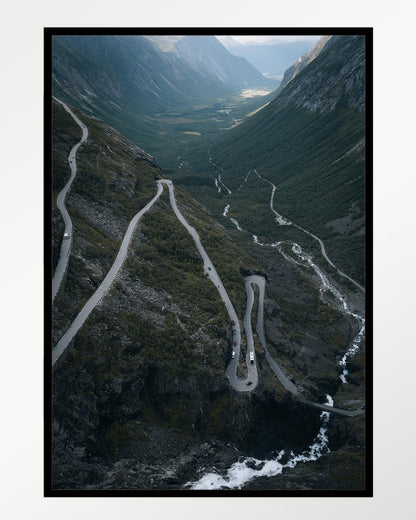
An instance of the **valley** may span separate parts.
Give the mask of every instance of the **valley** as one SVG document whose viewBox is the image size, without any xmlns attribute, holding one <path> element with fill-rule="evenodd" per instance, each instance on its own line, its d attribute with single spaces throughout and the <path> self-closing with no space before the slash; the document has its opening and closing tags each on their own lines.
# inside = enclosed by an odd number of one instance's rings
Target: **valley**
<svg viewBox="0 0 416 520">
<path fill-rule="evenodd" d="M 63 200 L 53 212 L 52 248 L 54 268 L 52 329 L 53 401 L 53 478 L 55 489 L 203 490 L 228 489 L 296 489 L 306 484 L 307 489 L 363 489 L 365 477 L 365 282 L 363 240 L 362 146 L 352 146 L 362 134 L 362 118 L 345 95 L 335 112 L 309 112 L 284 103 L 270 84 L 235 89 L 233 76 L 223 94 L 213 78 L 213 96 L 202 95 L 184 105 L 181 100 L 163 107 L 163 95 L 150 109 L 131 105 L 132 93 L 146 84 L 122 82 L 123 62 L 114 67 L 111 54 L 99 55 L 99 39 L 90 47 L 81 38 L 75 46 L 67 36 L 59 53 L 82 61 L 84 52 L 97 70 L 98 56 L 108 62 L 106 72 L 118 94 L 117 110 L 105 102 L 107 86 L 100 82 L 100 103 L 81 96 L 82 82 L 76 85 L 61 61 L 54 74 L 59 84 L 53 104 L 53 172 L 71 172 L 70 179 L 54 173 L 54 197 Z M 195 83 L 209 72 L 197 63 L 187 41 L 166 39 L 164 52 L 131 37 L 126 48 L 129 56 L 138 44 L 155 59 L 177 61 L 172 45 L 184 53 L 183 75 L 196 65 Z M 362 52 L 359 43 L 338 39 L 330 47 L 349 54 Z M 222 53 L 211 39 L 201 42 L 200 52 Z M 309 65 L 288 86 L 301 90 Z M 112 53 L 126 52 L 121 39 L 109 43 Z M 344 481 L 328 470 L 335 463 Z M 216 61 L 207 61 L 210 73 L 217 70 Z M 153 71 L 152 81 L 160 90 L 159 76 Z M 236 70 L 247 75 L 251 69 L 239 65 Z M 278 137 L 270 153 L 269 136 Z M 283 122 L 271 121 L 277 111 Z M 314 479 L 314 468 L 321 468 L 319 478 Z M 290 135 L 291 146 L 283 146 Z"/>
<path fill-rule="evenodd" d="M 258 92 L 254 89 L 250 89 L 251 95 L 244 91 L 233 93 L 221 99 L 207 99 L 205 104 L 200 104 L 182 107 L 176 110 L 158 113 L 144 117 L 143 122 L 152 127 L 152 136 L 149 140 L 146 148 L 153 156 L 157 157 L 160 165 L 168 171 L 174 170 L 180 173 L 180 169 L 187 169 L 192 162 L 192 155 L 207 147 L 214 137 L 235 127 L 270 100 L 273 95 L 272 90 Z"/>
</svg>

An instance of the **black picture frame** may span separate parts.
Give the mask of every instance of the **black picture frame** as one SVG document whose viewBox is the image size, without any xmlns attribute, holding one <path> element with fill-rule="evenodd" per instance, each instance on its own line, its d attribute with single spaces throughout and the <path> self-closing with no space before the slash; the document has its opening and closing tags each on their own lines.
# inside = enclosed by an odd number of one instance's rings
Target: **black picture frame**
<svg viewBox="0 0 416 520">
<path fill-rule="evenodd" d="M 60 28 L 46 27 L 44 31 L 44 296 L 44 497 L 51 497 L 298 497 L 373 497 L 373 492 L 373 29 L 369 27 L 343 27 L 241 28 L 190 27 L 116 28 Z M 76 490 L 54 489 L 52 479 L 52 305 L 49 297 L 51 293 L 52 251 L 51 243 L 52 191 L 51 179 L 52 173 L 52 38 L 56 35 L 159 35 L 157 34 L 176 35 L 312 35 L 361 35 L 365 36 L 366 60 L 366 82 L 365 86 L 366 104 L 365 122 L 366 126 L 366 182 L 365 186 L 366 218 L 366 351 L 365 359 L 366 403 L 365 429 L 366 433 L 365 490 L 284 490 L 280 491 L 260 490 L 229 490 L 199 491 L 186 489 L 170 490 Z"/>
</svg>

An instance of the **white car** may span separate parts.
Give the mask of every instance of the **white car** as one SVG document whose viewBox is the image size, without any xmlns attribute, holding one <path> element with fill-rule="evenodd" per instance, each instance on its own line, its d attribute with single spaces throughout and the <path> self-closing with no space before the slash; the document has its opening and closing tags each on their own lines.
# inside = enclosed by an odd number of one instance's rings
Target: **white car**
<svg viewBox="0 0 416 520">
<path fill-rule="evenodd" d="M 64 239 L 68 239 L 70 237 L 69 233 L 64 233 Z"/>
<path fill-rule="evenodd" d="M 234 350 L 232 353 L 232 358 L 233 360 L 236 356 L 236 352 Z"/>
</svg>

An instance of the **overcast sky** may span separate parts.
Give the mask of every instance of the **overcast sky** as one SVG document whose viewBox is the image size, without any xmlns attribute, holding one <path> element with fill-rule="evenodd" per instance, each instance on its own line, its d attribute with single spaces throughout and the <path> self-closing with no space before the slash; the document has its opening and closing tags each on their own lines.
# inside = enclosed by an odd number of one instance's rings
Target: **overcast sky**
<svg viewBox="0 0 416 520">
<path fill-rule="evenodd" d="M 283 43 L 287 42 L 291 42 L 303 40 L 315 42 L 321 37 L 319 35 L 315 36 L 289 35 L 283 35 L 279 36 L 275 35 L 270 36 L 262 35 L 236 36 L 232 35 L 231 37 L 238 42 L 243 44 L 248 43 L 277 43 L 281 42 Z"/>
</svg>

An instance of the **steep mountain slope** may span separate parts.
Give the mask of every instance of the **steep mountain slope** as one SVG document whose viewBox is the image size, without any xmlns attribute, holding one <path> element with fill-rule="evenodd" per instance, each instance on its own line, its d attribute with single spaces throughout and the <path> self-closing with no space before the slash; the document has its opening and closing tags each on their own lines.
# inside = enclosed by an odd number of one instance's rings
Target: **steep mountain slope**
<svg viewBox="0 0 416 520">
<path fill-rule="evenodd" d="M 213 36 L 192 35 L 190 36 L 147 36 L 147 38 L 165 52 L 174 54 L 196 70 L 210 78 L 214 78 L 226 87 L 233 89 L 237 89 L 249 87 L 274 86 L 275 82 L 266 78 L 246 60 L 235 56 L 231 53 Z"/>
<path fill-rule="evenodd" d="M 216 36 L 216 37 L 221 43 L 224 47 L 232 53 L 232 49 L 238 46 L 239 46 L 243 45 L 240 43 L 232 37 L 228 36 Z"/>
<path fill-rule="evenodd" d="M 54 86 L 59 94 L 59 88 L 68 92 L 74 89 L 79 97 L 85 96 L 83 100 L 93 102 L 93 94 L 98 87 L 97 97 L 112 97 L 115 102 L 135 101 L 135 110 L 139 109 L 148 113 L 180 104 L 186 104 L 188 97 L 201 99 L 213 89 L 217 94 L 221 86 L 216 78 L 201 74 L 174 54 L 162 52 L 143 36 L 54 36 L 54 66 L 53 70 Z M 71 67 L 70 55 L 86 60 L 84 67 L 80 68 L 80 60 L 76 64 L 76 75 Z M 87 84 L 82 83 L 86 78 Z"/>
<path fill-rule="evenodd" d="M 150 39 L 142 36 L 55 35 L 52 42 L 53 94 L 62 100 L 102 118 L 135 143 L 161 156 L 168 155 L 173 167 L 177 156 L 183 153 L 182 139 L 192 139 L 192 132 L 200 132 L 201 122 L 205 132 L 211 128 L 205 128 L 205 123 L 221 127 L 225 112 L 219 112 L 225 99 L 233 97 L 243 88 L 250 86 L 273 86 L 272 82 L 264 77 L 244 60 L 231 55 L 214 37 L 155 36 Z M 198 128 L 191 128 L 194 122 Z"/>
<path fill-rule="evenodd" d="M 281 83 L 279 87 L 280 92 L 286 84 L 292 79 L 318 55 L 326 45 L 331 45 L 335 40 L 329 36 L 323 36 L 316 43 L 309 51 L 301 55 L 290 67 L 285 70 L 283 78 Z"/>
<path fill-rule="evenodd" d="M 128 439 L 127 431 L 136 425 L 131 440 L 144 444 L 149 434 L 151 443 L 163 437 L 170 443 L 179 435 L 170 430 L 174 427 L 187 432 L 203 411 L 201 428 L 211 428 L 216 412 L 210 400 L 228 402 L 223 371 L 228 349 L 228 320 L 215 288 L 204 276 L 199 256 L 191 239 L 174 215 L 165 194 L 156 207 L 142 222 L 131 247 L 131 252 L 116 284 L 76 337 L 73 348 L 54 374 L 54 417 L 56 432 L 54 443 L 55 483 L 57 487 L 81 487 L 92 480 L 96 484 L 100 467 L 90 459 L 100 455 L 103 464 L 118 457 Z M 89 128 L 89 139 L 79 151 L 79 170 L 68 199 L 68 208 L 74 223 L 74 239 L 65 290 L 54 306 L 53 337 L 55 343 L 108 271 L 128 222 L 132 215 L 155 194 L 155 179 L 162 174 L 152 160 L 144 158 L 142 152 L 109 127 L 81 112 L 80 117 Z M 215 249 L 225 263 L 217 267 L 225 279 L 232 298 L 243 305 L 244 288 L 240 281 L 239 266 L 253 266 L 253 261 L 239 249 L 232 245 L 222 229 L 201 211 L 200 207 L 179 191 L 178 200 L 191 223 L 204 232 L 207 249 Z M 55 138 L 65 142 L 67 117 L 60 105 L 54 105 Z M 63 154 L 56 148 L 55 164 L 63 164 Z M 132 417 L 145 422 L 140 426 L 131 422 Z M 79 477 L 83 467 L 88 469 L 86 475 Z M 146 457 L 153 457 L 151 448 Z M 183 405 L 188 409 L 184 418 Z M 231 262 L 231 256 L 240 260 Z"/>
<path fill-rule="evenodd" d="M 282 75 L 289 66 L 302 55 L 308 51 L 312 47 L 312 42 L 302 41 L 273 44 L 239 45 L 230 49 L 231 53 L 237 56 L 243 57 L 257 69 L 263 73 L 274 75 Z"/>
<path fill-rule="evenodd" d="M 215 162 L 223 168 L 222 180 L 233 189 L 241 183 L 249 170 L 256 168 L 257 172 L 276 185 L 275 208 L 279 213 L 328 241 L 329 256 L 345 271 L 363 283 L 364 279 L 364 215 L 365 85 L 364 36 L 333 36 L 331 45 L 326 45 L 320 54 L 290 81 L 277 97 L 263 109 L 231 131 L 212 148 L 212 156 Z"/>
<path fill-rule="evenodd" d="M 262 377 L 253 397 L 234 392 L 223 376 L 230 353 L 230 325 L 217 291 L 203 274 L 202 263 L 193 241 L 175 217 L 165 192 L 138 225 L 125 263 L 111 289 L 82 327 L 66 357 L 53 373 L 53 476 L 55 489 L 179 489 L 188 479 L 195 479 L 199 468 L 211 464 L 221 467 L 256 449 L 261 457 L 281 448 L 300 451 L 310 444 L 319 428 L 319 412 L 294 402 L 266 366 L 262 350 L 257 350 Z M 266 307 L 266 332 L 274 353 L 306 394 L 322 400 L 328 391 L 340 390 L 339 372 L 335 361 L 356 334 L 356 324 L 339 311 L 319 300 L 318 281 L 274 253 L 254 251 L 212 218 L 205 208 L 177 187 L 176 194 L 180 210 L 198 232 L 241 317 L 245 308 L 244 273 L 263 268 L 271 282 Z M 66 202 L 73 221 L 73 242 L 65 288 L 53 307 L 53 345 L 57 341 L 108 272 L 130 218 L 156 194 L 155 180 L 163 175 L 153 159 L 103 122 L 73 108 L 90 133 L 77 154 L 78 172 Z M 54 172 L 56 190 L 65 183 L 65 155 L 76 137 L 77 128 L 60 105 L 53 103 Z M 343 469 L 353 451 L 362 455 L 362 417 L 347 426 L 334 422 L 333 441 L 337 466 Z M 362 367 L 357 365 L 354 386 L 348 395 L 340 391 L 340 406 L 355 406 L 362 398 Z M 346 468 L 356 488 L 362 486 L 362 467 L 354 462 Z M 313 334 L 313 352 L 307 346 L 307 334 Z M 339 484 L 331 475 L 326 485 Z"/>
<path fill-rule="evenodd" d="M 181 39 L 175 43 L 175 48 L 180 57 L 197 69 L 210 75 L 218 78 L 224 85 L 228 85 L 232 88 L 241 88 L 267 86 L 272 86 L 276 84 L 271 80 L 266 78 L 257 70 L 243 57 L 237 57 L 230 54 L 220 42 L 213 36 L 188 36 Z"/>
</svg>

